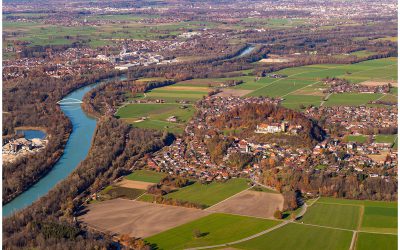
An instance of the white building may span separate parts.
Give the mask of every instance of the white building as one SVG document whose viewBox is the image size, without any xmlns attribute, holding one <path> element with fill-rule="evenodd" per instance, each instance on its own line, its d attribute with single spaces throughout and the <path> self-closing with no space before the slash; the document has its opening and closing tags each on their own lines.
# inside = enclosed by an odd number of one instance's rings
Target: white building
<svg viewBox="0 0 400 250">
<path fill-rule="evenodd" d="M 257 125 L 257 127 L 255 131 L 255 133 L 264 133 L 262 134 L 271 133 L 276 133 L 285 132 L 286 130 L 286 124 L 282 122 L 281 124 L 277 123 L 275 123 L 267 124 L 263 123 L 259 125 Z"/>
</svg>

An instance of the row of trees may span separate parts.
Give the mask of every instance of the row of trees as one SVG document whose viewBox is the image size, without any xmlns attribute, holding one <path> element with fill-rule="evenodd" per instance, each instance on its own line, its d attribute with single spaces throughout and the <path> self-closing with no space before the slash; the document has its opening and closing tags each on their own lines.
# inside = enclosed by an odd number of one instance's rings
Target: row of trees
<svg viewBox="0 0 400 250">
<path fill-rule="evenodd" d="M 346 174 L 340 174 L 322 171 L 310 171 L 306 172 L 301 170 L 286 168 L 281 170 L 271 169 L 265 169 L 263 172 L 262 182 L 267 185 L 272 186 L 281 192 L 284 192 L 297 190 L 304 194 L 309 193 L 315 195 L 330 196 L 338 198 L 358 199 L 379 200 L 385 200 L 390 201 L 397 200 L 397 181 L 391 181 L 388 182 L 380 178 L 361 178 L 352 173 Z"/>
</svg>

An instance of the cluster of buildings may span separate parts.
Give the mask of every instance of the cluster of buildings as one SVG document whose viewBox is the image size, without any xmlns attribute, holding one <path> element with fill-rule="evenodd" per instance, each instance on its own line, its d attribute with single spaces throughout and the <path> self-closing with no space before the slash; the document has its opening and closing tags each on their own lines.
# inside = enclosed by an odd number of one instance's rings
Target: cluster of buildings
<svg viewBox="0 0 400 250">
<path fill-rule="evenodd" d="M 325 84 L 329 85 L 329 88 L 326 89 L 322 92 L 327 93 L 347 93 L 351 92 L 356 93 L 389 93 L 390 91 L 390 84 L 372 85 L 367 85 L 351 83 L 346 80 L 342 79 L 331 79 L 326 81 L 325 80 Z"/>
<path fill-rule="evenodd" d="M 258 133 L 264 134 L 283 133 L 298 134 L 302 129 L 302 125 L 292 125 L 287 122 L 284 121 L 280 123 L 262 123 L 256 126 L 256 130 L 253 132 Z"/>
<path fill-rule="evenodd" d="M 257 179 L 261 175 L 264 168 L 274 168 L 281 169 L 285 168 L 298 169 L 306 171 L 321 171 L 342 174 L 352 173 L 356 175 L 360 173 L 372 178 L 381 178 L 389 181 L 397 176 L 397 151 L 392 148 L 393 143 L 379 143 L 369 140 L 363 143 L 355 142 L 349 142 L 343 138 L 332 138 L 328 137 L 323 141 L 310 148 L 300 148 L 284 143 L 265 142 L 261 144 L 252 137 L 242 138 L 234 136 L 232 141 L 220 130 L 221 140 L 230 141 L 221 161 L 217 164 L 212 159 L 208 150 L 207 143 L 212 137 L 216 128 L 209 123 L 209 119 L 217 119 L 219 115 L 247 103 L 263 103 L 267 102 L 278 104 L 280 100 L 259 97 L 245 98 L 211 96 L 199 102 L 197 106 L 200 113 L 187 124 L 183 138 L 178 138 L 173 144 L 154 154 L 148 161 L 148 166 L 155 170 L 197 179 L 207 182 L 214 180 L 222 180 L 240 176 L 244 176 Z M 365 107 L 334 107 L 337 115 L 345 115 L 340 117 L 335 117 L 332 113 L 328 113 L 328 117 L 348 122 L 346 114 L 358 114 L 353 118 L 362 120 L 379 113 L 385 114 L 376 110 L 370 110 L 366 112 Z M 301 129 L 301 127 L 284 122 L 275 124 L 266 122 L 257 126 L 255 133 L 276 133 L 289 132 L 293 129 Z M 242 168 L 238 168 L 230 164 L 231 156 L 237 154 L 251 156 L 251 162 Z M 397 113 L 388 111 L 387 115 Z M 372 121 L 372 117 L 367 120 Z M 356 117 L 361 115 L 365 117 Z"/>
<path fill-rule="evenodd" d="M 45 148 L 46 144 L 47 144 L 47 140 L 43 140 L 38 138 L 34 138 L 29 140 L 25 138 L 19 138 L 17 139 L 13 139 L 4 143 L 2 147 L 2 153 L 4 162 L 5 161 L 11 161 L 17 157 L 23 155 L 30 153 L 37 152 Z"/>
<path fill-rule="evenodd" d="M 397 106 L 384 107 L 350 106 L 334 106 L 332 107 L 310 107 L 304 111 L 305 115 L 316 120 L 325 119 L 326 124 L 338 125 L 344 127 L 347 133 L 372 134 L 371 133 L 378 134 L 380 130 L 382 131 L 397 130 L 397 121 L 398 117 L 397 110 Z"/>
</svg>

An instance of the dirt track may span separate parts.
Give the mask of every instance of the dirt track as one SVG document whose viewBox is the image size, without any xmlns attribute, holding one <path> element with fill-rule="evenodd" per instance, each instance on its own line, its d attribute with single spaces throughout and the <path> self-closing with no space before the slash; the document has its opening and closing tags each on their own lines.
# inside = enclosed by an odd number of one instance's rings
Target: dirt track
<svg viewBox="0 0 400 250">
<path fill-rule="evenodd" d="M 283 207 L 283 195 L 279 194 L 247 190 L 208 209 L 208 211 L 219 212 L 231 213 L 235 214 L 251 216 L 267 218 L 273 218 L 273 214 L 278 207 L 281 211 Z"/>
<path fill-rule="evenodd" d="M 102 231 L 120 234 L 128 234 L 132 237 L 147 237 L 161 232 L 207 215 L 210 213 L 203 210 L 179 207 L 155 204 L 144 202 L 120 199 L 115 199 L 89 205 L 89 211 L 84 215 L 79 217 L 79 221 L 84 221 L 92 227 Z"/>
</svg>

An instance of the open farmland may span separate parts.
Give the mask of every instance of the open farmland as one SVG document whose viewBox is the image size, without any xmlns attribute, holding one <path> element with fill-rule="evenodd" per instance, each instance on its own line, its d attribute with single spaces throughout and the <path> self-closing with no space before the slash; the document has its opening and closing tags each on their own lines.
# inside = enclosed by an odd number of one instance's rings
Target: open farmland
<svg viewBox="0 0 400 250">
<path fill-rule="evenodd" d="M 225 243 L 241 239 L 257 233 L 279 224 L 279 221 L 266 220 L 234 215 L 222 214 L 212 214 L 207 216 L 161 233 L 145 239 L 148 242 L 158 249 L 181 249 L 193 247 L 206 246 Z M 193 234 L 194 230 L 199 230 L 202 235 L 196 239 Z"/>
<path fill-rule="evenodd" d="M 78 218 L 79 220 L 84 222 L 92 227 L 104 232 L 116 233 L 119 234 L 127 234 L 133 237 L 147 237 L 199 218 L 208 215 L 208 212 L 197 209 L 178 207 L 121 199 L 115 199 L 89 205 L 87 213 Z"/>
<path fill-rule="evenodd" d="M 392 249 L 397 249 L 397 235 L 374 234 L 369 233 L 359 233 L 358 232 L 356 245 L 355 249 L 358 250 L 372 250 L 383 249 L 387 250 Z"/>
<path fill-rule="evenodd" d="M 397 58 L 380 59 L 367 61 L 354 64 L 322 64 L 298 67 L 284 69 L 273 73 L 283 75 L 287 77 L 277 79 L 267 78 L 263 78 L 255 82 L 250 80 L 236 87 L 253 90 L 248 96 L 260 96 L 281 97 L 285 98 L 283 105 L 290 108 L 298 109 L 300 104 L 305 106 L 312 105 L 318 106 L 321 104 L 323 95 L 322 90 L 326 88 L 320 81 L 326 77 L 334 77 L 343 78 L 355 83 L 359 83 L 367 81 L 384 82 L 397 82 Z M 329 106 L 338 105 L 364 105 L 371 101 L 385 98 L 389 95 L 377 94 L 368 94 L 347 93 L 343 94 L 332 94 L 324 104 Z M 245 86 L 255 86 L 247 88 Z"/>
<path fill-rule="evenodd" d="M 184 85 L 179 85 L 179 83 L 173 85 L 157 88 L 151 90 L 147 92 L 144 99 L 154 100 L 155 99 L 161 99 L 168 103 L 174 103 L 182 101 L 193 103 L 207 95 L 212 90 L 207 86 L 200 86 L 194 85 L 190 86 Z"/>
<path fill-rule="evenodd" d="M 234 248 L 254 250 L 264 250 L 268 245 L 268 249 L 275 250 L 306 249 L 311 250 L 331 249 L 340 250 L 348 250 L 349 248 L 353 233 L 349 231 L 339 230 L 291 223 L 271 232 L 250 240 L 233 246 Z"/>
<path fill-rule="evenodd" d="M 137 127 L 141 127 L 157 129 L 162 130 L 166 129 L 172 132 L 179 132 L 183 130 L 184 123 L 188 121 L 192 116 L 195 110 L 193 106 L 189 105 L 184 106 L 180 104 L 171 103 L 159 104 L 153 104 L 142 103 L 140 104 L 128 104 L 122 107 L 117 111 L 116 116 Z M 171 116 L 175 116 L 177 118 L 177 122 L 170 122 L 166 120 Z M 145 118 L 144 120 L 141 118 Z"/>
<path fill-rule="evenodd" d="M 165 196 L 167 198 L 172 198 L 178 200 L 187 201 L 204 205 L 211 206 L 221 201 L 230 197 L 235 194 L 248 188 L 248 180 L 244 179 L 231 179 L 224 183 L 218 182 L 213 182 L 209 184 L 202 184 L 198 182 L 180 189 L 178 191 L 170 193 Z"/>
<path fill-rule="evenodd" d="M 163 178 L 167 175 L 165 174 L 152 171 L 144 170 L 136 170 L 131 174 L 125 177 L 125 179 L 133 181 L 139 181 L 153 183 L 159 183 L 161 180 Z"/>
<path fill-rule="evenodd" d="M 361 135 L 348 135 L 345 137 L 345 141 L 348 142 L 352 142 L 365 143 L 367 140 L 367 136 Z"/>
<path fill-rule="evenodd" d="M 269 218 L 273 218 L 274 212 L 278 209 L 282 210 L 283 206 L 283 196 L 280 194 L 271 193 L 259 191 L 253 191 L 247 190 L 226 200 L 211 207 L 206 210 L 217 212 L 251 216 L 258 217 Z"/>
<path fill-rule="evenodd" d="M 355 200 L 349 200 L 329 198 L 324 198 L 318 199 L 318 202 L 313 205 L 323 204 L 329 206 L 357 206 L 362 209 L 361 217 L 360 230 L 379 233 L 396 233 L 398 225 L 397 222 L 397 214 L 398 210 L 397 206 L 397 202 L 387 202 Z M 352 221 L 357 220 L 357 218 L 353 218 Z"/>
<path fill-rule="evenodd" d="M 324 104 L 324 106 L 354 106 L 365 105 L 370 101 L 374 101 L 379 99 L 384 96 L 382 95 L 384 94 L 376 94 L 356 93 L 345 93 L 341 94 L 332 94 L 329 98 Z"/>
<path fill-rule="evenodd" d="M 318 202 L 309 208 L 308 207 L 307 213 L 302 217 L 301 221 L 305 223 L 310 224 L 340 228 L 349 229 L 356 229 L 359 223 L 361 210 L 360 206 L 346 205 L 328 204 L 318 203 Z"/>
</svg>

